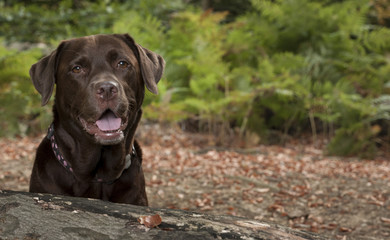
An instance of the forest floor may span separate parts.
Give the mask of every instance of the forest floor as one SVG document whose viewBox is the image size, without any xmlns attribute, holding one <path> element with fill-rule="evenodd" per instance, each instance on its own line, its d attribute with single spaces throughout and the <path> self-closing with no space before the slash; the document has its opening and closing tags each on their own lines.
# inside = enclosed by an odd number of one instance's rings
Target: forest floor
<svg viewBox="0 0 390 240">
<path fill-rule="evenodd" d="M 249 148 L 223 148 L 210 145 L 211 137 L 207 135 L 186 133 L 174 127 L 168 128 L 145 123 L 138 132 L 138 138 L 143 150 L 143 168 L 145 173 L 150 207 L 155 207 L 181 209 L 221 215 L 229 214 L 273 223 L 322 234 L 332 239 L 390 239 L 390 163 L 389 154 L 382 153 L 374 160 L 362 160 L 351 158 L 329 157 L 324 154 L 323 144 L 313 144 L 305 140 L 292 140 L 282 146 L 259 145 Z M 11 139 L 0 139 L 0 189 L 27 191 L 29 178 L 36 149 L 43 136 Z"/>
</svg>

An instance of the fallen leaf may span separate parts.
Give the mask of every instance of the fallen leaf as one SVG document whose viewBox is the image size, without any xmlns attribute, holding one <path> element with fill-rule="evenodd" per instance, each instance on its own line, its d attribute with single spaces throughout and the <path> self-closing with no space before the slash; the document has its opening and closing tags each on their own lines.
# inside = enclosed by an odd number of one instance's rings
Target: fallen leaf
<svg viewBox="0 0 390 240">
<path fill-rule="evenodd" d="M 381 217 L 380 219 L 381 221 L 386 223 L 390 223 L 390 218 Z"/>
<path fill-rule="evenodd" d="M 268 188 L 257 188 L 253 190 L 260 193 L 266 193 L 270 191 L 270 189 Z"/>
<path fill-rule="evenodd" d="M 149 228 L 153 228 L 156 227 L 161 224 L 162 220 L 162 218 L 157 214 L 150 216 L 142 216 L 138 218 L 138 221 L 139 223 L 144 225 Z"/>
<path fill-rule="evenodd" d="M 373 201 L 370 201 L 367 203 L 379 206 L 384 206 L 385 203 L 384 202 L 379 200 L 373 196 L 370 196 L 370 199 Z"/>
<path fill-rule="evenodd" d="M 341 227 L 338 229 L 342 232 L 352 232 L 352 229 L 345 227 Z"/>
</svg>

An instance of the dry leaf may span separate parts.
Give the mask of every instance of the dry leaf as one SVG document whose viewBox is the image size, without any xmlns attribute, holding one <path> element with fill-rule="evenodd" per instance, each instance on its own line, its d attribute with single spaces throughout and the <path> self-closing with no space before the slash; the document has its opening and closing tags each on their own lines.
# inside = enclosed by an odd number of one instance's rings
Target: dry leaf
<svg viewBox="0 0 390 240">
<path fill-rule="evenodd" d="M 381 217 L 380 219 L 381 221 L 386 223 L 390 223 L 390 218 Z"/>
<path fill-rule="evenodd" d="M 257 188 L 253 190 L 257 192 L 260 193 L 267 193 L 271 190 L 268 188 Z"/>
<path fill-rule="evenodd" d="M 352 229 L 345 227 L 341 227 L 338 229 L 342 232 L 352 232 Z"/>
<path fill-rule="evenodd" d="M 138 218 L 138 222 L 141 224 L 142 224 L 149 228 L 153 228 L 161 224 L 162 220 L 162 218 L 157 214 L 150 216 L 142 216 Z"/>
</svg>

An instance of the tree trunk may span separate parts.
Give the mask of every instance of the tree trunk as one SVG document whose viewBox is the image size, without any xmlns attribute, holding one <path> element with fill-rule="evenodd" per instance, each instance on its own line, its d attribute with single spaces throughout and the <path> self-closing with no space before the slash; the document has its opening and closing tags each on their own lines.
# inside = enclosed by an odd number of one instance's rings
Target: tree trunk
<svg viewBox="0 0 390 240">
<path fill-rule="evenodd" d="M 217 216 L 180 210 L 160 209 L 122 204 L 117 204 L 93 199 L 58 196 L 47 194 L 35 194 L 22 192 L 0 191 L 0 239 L 83 239 L 165 239 L 169 240 L 178 239 L 294 239 L 314 239 L 318 240 L 326 238 L 317 235 L 263 222 L 230 216 Z M 148 228 L 138 222 L 138 217 L 150 215 L 160 214 L 162 222 L 157 228 Z"/>
</svg>

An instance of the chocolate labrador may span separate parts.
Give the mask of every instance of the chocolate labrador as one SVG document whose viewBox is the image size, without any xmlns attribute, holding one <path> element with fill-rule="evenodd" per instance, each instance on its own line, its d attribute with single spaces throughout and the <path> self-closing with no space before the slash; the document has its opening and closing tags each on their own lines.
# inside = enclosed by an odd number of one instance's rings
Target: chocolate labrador
<svg viewBox="0 0 390 240">
<path fill-rule="evenodd" d="M 113 202 L 140 205 L 148 205 L 145 189 L 145 182 L 142 166 L 142 154 L 140 146 L 134 138 L 136 129 L 141 118 L 142 112 L 141 107 L 146 89 L 157 95 L 157 84 L 161 77 L 164 69 L 165 63 L 162 57 L 140 46 L 128 34 L 120 35 L 113 35 L 95 35 L 63 41 L 50 55 L 43 58 L 31 67 L 30 74 L 33 84 L 42 97 L 42 105 L 47 105 L 56 83 L 56 91 L 53 109 L 53 121 L 46 136 L 38 147 L 30 181 L 30 192 L 47 193 L 101 199 Z"/>
</svg>

